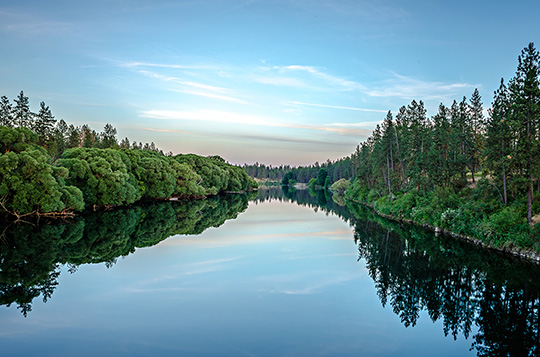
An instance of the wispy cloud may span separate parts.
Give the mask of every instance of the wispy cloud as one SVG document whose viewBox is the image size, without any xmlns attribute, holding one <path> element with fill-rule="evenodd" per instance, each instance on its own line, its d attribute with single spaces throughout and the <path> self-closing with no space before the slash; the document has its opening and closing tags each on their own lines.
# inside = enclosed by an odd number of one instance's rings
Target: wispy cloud
<svg viewBox="0 0 540 357">
<path fill-rule="evenodd" d="M 140 70 L 137 72 L 149 77 L 165 82 L 173 83 L 179 86 L 170 90 L 174 92 L 216 99 L 233 102 L 246 104 L 247 102 L 232 95 L 234 91 L 228 88 L 187 80 L 177 77 L 164 75 L 146 70 Z"/>
<path fill-rule="evenodd" d="M 267 76 L 257 75 L 251 78 L 258 83 L 269 85 L 290 87 L 307 88 L 310 86 L 304 81 L 300 79 L 291 77 L 275 76 Z"/>
<path fill-rule="evenodd" d="M 295 277 L 274 276 L 264 277 L 263 281 L 269 278 L 273 281 L 288 285 L 297 285 L 294 287 L 280 287 L 272 289 L 268 292 L 273 293 L 292 295 L 308 295 L 317 293 L 325 289 L 325 288 L 361 278 L 363 274 L 362 270 L 350 273 L 338 272 L 323 272 L 325 273 L 317 272 L 308 275 L 317 275 L 313 277 L 302 275 Z M 305 281 L 314 280 L 315 282 L 306 284 Z M 320 275 L 330 275 L 326 277 Z"/>
<path fill-rule="evenodd" d="M 356 111 L 371 112 L 387 113 L 386 112 L 388 111 L 384 110 L 374 109 L 362 108 L 352 107 L 342 106 L 338 106 L 323 104 L 309 103 L 293 101 L 288 104 L 307 106 L 318 107 L 337 109 L 350 110 Z"/>
<path fill-rule="evenodd" d="M 289 123 L 278 120 L 274 118 L 220 111 L 205 110 L 197 111 L 152 110 L 148 110 L 140 112 L 140 116 L 146 118 L 166 120 L 186 120 L 212 122 L 224 124 L 236 124 L 252 126 L 281 127 L 280 128 L 300 129 L 330 132 L 349 135 L 365 135 L 370 133 L 370 130 L 360 129 L 352 127 L 339 127 L 334 124 L 328 125 L 309 125 L 297 123 Z"/>
<path fill-rule="evenodd" d="M 467 83 L 446 83 L 440 82 L 424 81 L 411 77 L 392 73 L 391 78 L 382 81 L 382 85 L 376 86 L 366 91 L 366 94 L 373 97 L 395 97 L 410 100 L 415 98 L 419 98 L 425 101 L 430 100 L 448 101 L 453 99 L 464 89 L 470 88 L 472 94 L 473 89 L 480 86 Z"/>
<path fill-rule="evenodd" d="M 186 134 L 193 134 L 192 132 L 188 132 L 184 131 L 169 129 L 160 129 L 145 127 L 140 127 L 139 129 L 148 131 L 159 132 L 169 133 Z"/>
<path fill-rule="evenodd" d="M 173 64 L 160 63 L 142 62 L 133 61 L 131 62 L 127 62 L 121 63 L 121 66 L 126 67 L 156 67 L 160 68 L 181 69 L 199 70 L 201 69 L 205 70 L 210 69 L 216 69 L 216 66 L 208 65 L 195 65 Z"/>
<path fill-rule="evenodd" d="M 286 86 L 291 86 L 316 89 L 321 90 L 330 87 L 334 90 L 345 91 L 362 90 L 366 89 L 364 85 L 348 79 L 330 74 L 325 72 L 321 69 L 314 66 L 302 65 L 288 65 L 284 66 L 280 66 L 266 67 L 261 69 L 267 73 L 263 76 L 254 76 L 253 80 L 260 83 L 266 84 Z M 290 76 L 296 73 L 300 73 L 300 78 Z M 283 74 L 288 74 L 288 77 L 284 77 Z"/>
<path fill-rule="evenodd" d="M 365 86 L 359 83 L 352 81 L 348 80 L 344 78 L 328 74 L 315 67 L 311 66 L 299 65 L 291 65 L 283 67 L 274 67 L 281 70 L 300 71 L 306 72 L 326 82 L 335 86 L 340 87 L 344 90 L 362 90 L 366 88 Z"/>
</svg>

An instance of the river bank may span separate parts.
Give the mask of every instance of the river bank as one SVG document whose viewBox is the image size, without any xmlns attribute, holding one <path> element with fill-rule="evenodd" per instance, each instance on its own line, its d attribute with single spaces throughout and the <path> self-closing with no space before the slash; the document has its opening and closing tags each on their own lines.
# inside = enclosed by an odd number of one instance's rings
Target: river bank
<svg viewBox="0 0 540 357">
<path fill-rule="evenodd" d="M 475 237 L 467 235 L 459 234 L 450 230 L 446 229 L 426 223 L 422 223 L 411 219 L 400 217 L 390 214 L 383 213 L 376 209 L 374 204 L 371 204 L 349 198 L 345 198 L 348 200 L 355 203 L 360 204 L 371 209 L 376 214 L 387 219 L 399 222 L 423 227 L 432 231 L 438 236 L 446 236 L 455 239 L 459 239 L 483 248 L 485 249 L 492 250 L 505 254 L 512 255 L 535 263 L 540 265 L 540 253 L 532 249 L 521 248 L 510 242 L 501 246 L 498 246 Z"/>
</svg>

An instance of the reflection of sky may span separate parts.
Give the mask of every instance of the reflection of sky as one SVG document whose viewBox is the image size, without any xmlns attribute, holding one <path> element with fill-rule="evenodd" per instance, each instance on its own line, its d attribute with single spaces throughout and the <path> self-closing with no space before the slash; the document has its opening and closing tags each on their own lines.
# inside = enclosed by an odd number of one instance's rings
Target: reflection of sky
<svg viewBox="0 0 540 357">
<path fill-rule="evenodd" d="M 228 221 L 220 228 L 207 230 L 201 236 L 178 236 L 170 238 L 154 247 L 140 249 L 108 270 L 103 264 L 81 266 L 73 276 L 64 269 L 60 277 L 60 284 L 46 305 L 36 299 L 29 317 L 24 319 L 14 306 L 0 309 L 0 344 L 7 355 L 121 355 L 244 355 L 248 356 L 301 355 L 412 355 L 416 356 L 441 355 L 466 355 L 471 342 L 460 337 L 457 342 L 444 337 L 440 322 L 433 324 L 424 313 L 415 328 L 405 328 L 390 308 L 383 309 L 362 261 L 358 262 L 351 228 L 337 217 L 314 212 L 309 208 L 274 201 L 270 203 L 253 205 L 236 220 Z"/>
</svg>

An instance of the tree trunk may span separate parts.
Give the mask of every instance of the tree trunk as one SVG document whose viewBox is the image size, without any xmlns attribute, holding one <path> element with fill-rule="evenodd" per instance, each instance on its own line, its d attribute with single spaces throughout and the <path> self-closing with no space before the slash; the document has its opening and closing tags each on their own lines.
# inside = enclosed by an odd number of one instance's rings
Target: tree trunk
<svg viewBox="0 0 540 357">
<path fill-rule="evenodd" d="M 534 192 L 533 187 L 533 180 L 532 175 L 530 175 L 529 180 L 529 188 L 527 198 L 527 221 L 530 225 L 532 222 L 532 205 Z"/>
<path fill-rule="evenodd" d="M 506 207 L 507 203 L 507 181 L 505 167 L 505 166 L 503 162 L 503 170 L 502 174 L 503 178 L 503 190 L 504 204 Z"/>
</svg>

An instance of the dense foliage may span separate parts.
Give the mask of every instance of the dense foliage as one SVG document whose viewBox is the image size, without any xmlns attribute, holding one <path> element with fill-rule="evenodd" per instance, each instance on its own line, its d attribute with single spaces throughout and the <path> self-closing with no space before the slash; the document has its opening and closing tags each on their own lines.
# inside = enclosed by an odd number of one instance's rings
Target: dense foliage
<svg viewBox="0 0 540 357">
<path fill-rule="evenodd" d="M 540 225 L 534 225 L 534 214 L 540 212 L 540 101 L 540 56 L 531 43 L 521 53 L 515 77 L 510 80 L 508 87 L 503 82 L 496 92 L 488 118 L 484 117 L 480 95 L 476 89 L 469 100 L 456 101 L 449 107 L 441 104 L 437 113 L 432 118 L 428 118 L 422 101 L 413 101 L 407 106 L 403 106 L 395 117 L 389 112 L 385 120 L 359 148 L 356 153 L 356 179 L 345 194 L 350 198 L 370 204 L 383 213 L 443 228 L 459 234 L 472 236 L 489 241 L 497 245 L 510 243 L 540 249 Z"/>
<path fill-rule="evenodd" d="M 18 216 L 33 213 L 39 214 L 81 210 L 86 207 L 129 205 L 141 199 L 168 199 L 172 197 L 192 197 L 197 198 L 224 192 L 241 192 L 256 188 L 257 184 L 239 167 L 227 163 L 219 156 L 204 157 L 193 155 L 165 155 L 156 149 L 154 144 L 130 146 L 126 137 L 119 146 L 116 140 L 116 130 L 108 123 L 102 135 L 95 135 L 85 125 L 79 130 L 60 121 L 55 128 L 54 118 L 43 102 L 39 114 L 30 113 L 27 99 L 22 92 L 15 101 L 16 105 L 13 109 L 5 96 L 0 101 L 0 145 L 0 212 L 8 212 Z M 33 131 L 23 126 L 31 127 Z"/>
</svg>

